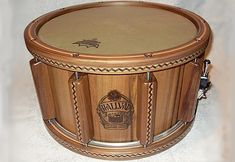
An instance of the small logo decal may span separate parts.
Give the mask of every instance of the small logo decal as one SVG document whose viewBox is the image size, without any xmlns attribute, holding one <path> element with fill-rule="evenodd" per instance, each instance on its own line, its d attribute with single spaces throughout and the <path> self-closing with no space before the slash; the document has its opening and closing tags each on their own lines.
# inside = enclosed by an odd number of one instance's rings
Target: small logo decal
<svg viewBox="0 0 235 162">
<path fill-rule="evenodd" d="M 100 43 L 102 42 L 97 41 L 97 40 L 95 37 L 94 39 L 88 40 L 84 39 L 81 41 L 74 42 L 73 44 L 77 44 L 79 46 L 84 46 L 88 48 L 93 47 L 98 48 Z"/>
<path fill-rule="evenodd" d="M 97 112 L 100 118 L 100 121 L 102 125 L 103 125 L 105 129 L 127 129 L 128 127 L 132 122 L 132 118 L 134 111 L 133 105 L 131 101 L 125 96 L 116 90 L 112 90 L 105 96 L 100 100 L 97 108 Z"/>
</svg>

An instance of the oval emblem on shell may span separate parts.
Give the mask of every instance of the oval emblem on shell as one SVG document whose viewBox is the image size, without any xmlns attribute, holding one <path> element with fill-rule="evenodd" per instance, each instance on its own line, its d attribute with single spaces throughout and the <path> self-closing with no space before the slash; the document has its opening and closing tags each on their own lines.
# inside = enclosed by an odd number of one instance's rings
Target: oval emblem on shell
<svg viewBox="0 0 235 162">
<path fill-rule="evenodd" d="M 105 129 L 127 129 L 130 124 L 131 126 L 132 121 L 132 118 L 134 111 L 133 105 L 129 98 L 128 98 L 116 90 L 112 90 L 100 100 L 97 108 L 97 112 L 99 116 L 101 124 L 102 124 Z"/>
</svg>

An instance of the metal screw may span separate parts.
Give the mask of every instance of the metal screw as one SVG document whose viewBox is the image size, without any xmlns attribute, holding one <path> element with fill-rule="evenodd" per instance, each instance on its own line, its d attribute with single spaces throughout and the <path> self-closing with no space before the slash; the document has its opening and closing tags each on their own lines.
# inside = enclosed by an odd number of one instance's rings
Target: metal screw
<svg viewBox="0 0 235 162">
<path fill-rule="evenodd" d="M 210 63 L 211 65 L 211 61 L 207 59 L 204 61 L 204 71 L 203 76 L 206 77 L 208 76 L 208 68 Z"/>
<path fill-rule="evenodd" d="M 147 81 L 150 81 L 151 79 L 151 77 L 150 72 L 147 72 L 146 77 Z"/>
<path fill-rule="evenodd" d="M 78 79 L 80 78 L 80 76 L 79 72 L 75 72 L 75 78 Z"/>
</svg>

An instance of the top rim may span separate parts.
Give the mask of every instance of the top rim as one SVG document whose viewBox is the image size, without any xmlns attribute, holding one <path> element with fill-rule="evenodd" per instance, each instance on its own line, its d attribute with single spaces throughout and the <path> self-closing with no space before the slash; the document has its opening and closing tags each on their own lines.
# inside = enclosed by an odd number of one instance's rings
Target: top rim
<svg viewBox="0 0 235 162">
<path fill-rule="evenodd" d="M 180 8 L 162 4 L 146 2 L 124 1 L 108 1 L 106 2 L 98 2 L 79 5 L 68 7 L 53 11 L 42 16 L 36 19 L 28 25 L 26 29 L 24 34 L 25 40 L 27 47 L 32 54 L 37 55 L 41 57 L 58 61 L 65 63 L 76 65 L 93 67 L 99 67 L 103 68 L 108 67 L 113 68 L 130 67 L 130 64 L 134 66 L 145 66 L 153 64 L 167 62 L 186 57 L 195 52 L 202 49 L 208 41 L 210 36 L 210 30 L 209 26 L 204 19 L 197 15 L 189 11 Z M 194 39 L 190 40 L 190 41 L 179 46 L 163 50 L 143 53 L 128 54 L 120 55 L 112 55 L 92 54 L 92 55 L 83 53 L 73 52 L 68 51 L 61 49 L 53 47 L 41 41 L 37 34 L 40 28 L 47 22 L 56 17 L 73 11 L 88 8 L 108 6 L 112 6 L 114 5 L 139 6 L 154 8 L 158 8 L 173 12 L 182 16 L 183 16 L 192 22 L 195 26 L 197 30 L 197 33 Z M 74 69 L 73 71 L 78 71 Z"/>
</svg>

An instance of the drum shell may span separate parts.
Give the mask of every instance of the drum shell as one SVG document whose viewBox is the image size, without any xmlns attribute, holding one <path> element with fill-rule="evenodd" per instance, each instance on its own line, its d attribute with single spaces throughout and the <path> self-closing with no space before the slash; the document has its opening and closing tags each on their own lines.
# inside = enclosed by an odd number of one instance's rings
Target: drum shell
<svg viewBox="0 0 235 162">
<path fill-rule="evenodd" d="M 146 73 L 115 75 L 109 75 L 78 73 L 50 66 L 32 59 L 30 63 L 40 105 L 43 119 L 45 120 L 54 119 L 66 134 L 70 134 L 74 139 L 83 143 L 87 143 L 92 140 L 104 142 L 119 142 L 142 141 L 144 145 L 148 144 L 146 137 L 147 130 L 150 133 L 150 139 L 166 131 L 177 123 L 178 121 L 189 122 L 193 120 L 196 108 L 198 90 L 200 77 L 202 70 L 203 58 L 203 54 L 196 59 L 176 67 L 152 72 L 151 75 L 154 79 L 149 82 L 146 79 Z M 101 99 L 106 96 L 109 92 L 114 90 L 117 91 L 133 105 L 133 113 L 131 117 L 126 116 L 132 120 L 126 128 L 117 128 L 108 129 L 103 125 L 97 109 L 98 109 Z M 151 98 L 153 101 L 151 107 L 151 115 L 148 114 L 149 99 L 148 92 L 148 87 L 150 82 L 152 82 L 153 89 Z M 149 131 L 147 128 L 149 123 L 151 125 Z M 120 110 L 114 110 L 114 112 Z"/>
</svg>

